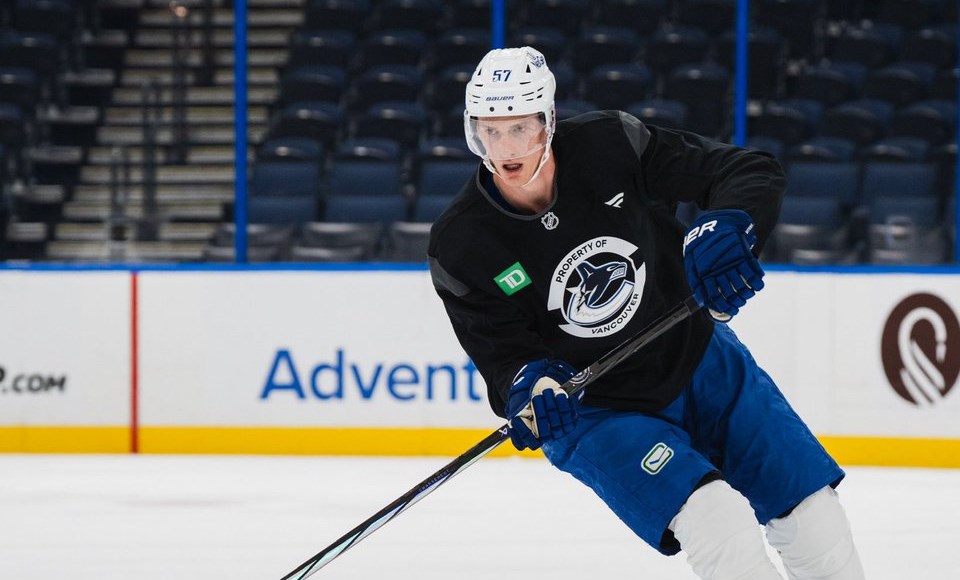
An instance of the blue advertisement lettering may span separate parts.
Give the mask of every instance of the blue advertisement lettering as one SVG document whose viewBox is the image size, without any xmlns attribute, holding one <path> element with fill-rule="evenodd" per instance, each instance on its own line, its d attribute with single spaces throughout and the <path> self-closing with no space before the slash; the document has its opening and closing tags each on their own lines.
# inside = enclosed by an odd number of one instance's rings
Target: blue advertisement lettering
<svg viewBox="0 0 960 580">
<path fill-rule="evenodd" d="M 367 401 L 385 399 L 403 402 L 463 401 L 469 403 L 477 403 L 485 400 L 475 364 L 469 359 L 461 365 L 449 362 L 431 363 L 420 366 L 410 362 L 356 362 L 351 360 L 343 347 L 336 350 L 332 361 L 322 361 L 315 363 L 307 374 L 301 375 L 290 351 L 286 349 L 278 349 L 275 353 L 260 395 L 261 400 L 294 397 L 300 400 L 312 399 L 333 402 L 348 399 Z"/>
</svg>

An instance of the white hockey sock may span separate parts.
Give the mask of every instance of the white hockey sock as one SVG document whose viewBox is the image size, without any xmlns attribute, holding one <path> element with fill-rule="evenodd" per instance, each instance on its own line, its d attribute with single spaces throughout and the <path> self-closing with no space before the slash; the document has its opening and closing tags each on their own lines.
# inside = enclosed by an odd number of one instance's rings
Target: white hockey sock
<svg viewBox="0 0 960 580">
<path fill-rule="evenodd" d="M 668 526 L 679 542 L 694 572 L 705 580 L 783 580 L 777 571 L 767 554 L 760 528 L 754 513 L 747 500 L 724 481 L 718 480 L 709 483 L 693 492 L 681 509 Z"/>
<path fill-rule="evenodd" d="M 852 538 L 850 526 L 835 490 L 827 486 L 810 495 L 785 517 L 771 520 L 766 527 L 767 540 L 780 554 L 790 580 L 864 580 L 864 572 Z"/>
</svg>

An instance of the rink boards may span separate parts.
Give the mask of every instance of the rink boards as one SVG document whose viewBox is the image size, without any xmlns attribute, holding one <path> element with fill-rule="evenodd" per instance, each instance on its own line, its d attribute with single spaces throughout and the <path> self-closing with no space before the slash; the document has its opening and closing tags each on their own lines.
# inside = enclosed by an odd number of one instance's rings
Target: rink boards
<svg viewBox="0 0 960 580">
<path fill-rule="evenodd" d="M 340 268 L 325 270 L 240 269 L 72 270 L 0 269 L 0 452 L 85 452 L 458 455 L 503 423 L 488 410 L 484 383 L 455 338 L 425 269 Z M 804 272 L 768 271 L 767 286 L 731 324 L 814 431 L 843 464 L 960 466 L 960 274 L 957 270 Z M 506 444 L 497 453 L 512 453 Z"/>
</svg>

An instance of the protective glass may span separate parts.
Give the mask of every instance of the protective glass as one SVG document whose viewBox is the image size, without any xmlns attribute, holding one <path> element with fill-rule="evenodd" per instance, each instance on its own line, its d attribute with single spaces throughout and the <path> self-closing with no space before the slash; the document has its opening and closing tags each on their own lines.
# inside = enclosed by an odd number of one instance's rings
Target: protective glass
<svg viewBox="0 0 960 580">
<path fill-rule="evenodd" d="M 474 153 L 482 157 L 496 161 L 521 158 L 544 149 L 548 141 L 547 130 L 544 113 L 539 113 L 520 117 L 498 118 L 483 118 L 469 117 L 466 126 L 468 141 Z"/>
</svg>

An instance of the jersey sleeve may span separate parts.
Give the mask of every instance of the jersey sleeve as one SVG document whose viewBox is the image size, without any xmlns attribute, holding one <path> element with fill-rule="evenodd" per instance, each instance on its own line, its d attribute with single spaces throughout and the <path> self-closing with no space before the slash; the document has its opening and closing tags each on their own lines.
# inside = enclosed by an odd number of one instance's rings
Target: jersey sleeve
<svg viewBox="0 0 960 580">
<path fill-rule="evenodd" d="M 640 176 L 650 197 L 667 203 L 678 202 L 694 202 L 701 210 L 739 209 L 748 213 L 753 219 L 758 239 L 754 252 L 758 255 L 777 222 L 786 182 L 782 168 L 775 158 L 765 152 L 748 150 L 702 137 L 692 133 L 649 126 L 650 139 L 642 155 Z"/>
<path fill-rule="evenodd" d="M 505 403 L 513 378 L 522 366 L 528 362 L 543 358 L 553 358 L 549 350 L 542 346 L 542 341 L 533 328 L 529 326 L 529 317 L 508 302 L 479 289 L 470 287 L 446 270 L 434 256 L 428 256 L 430 274 L 435 288 L 442 301 L 460 344 L 471 358 L 487 385 L 489 405 L 498 416 L 505 417 Z"/>
</svg>

